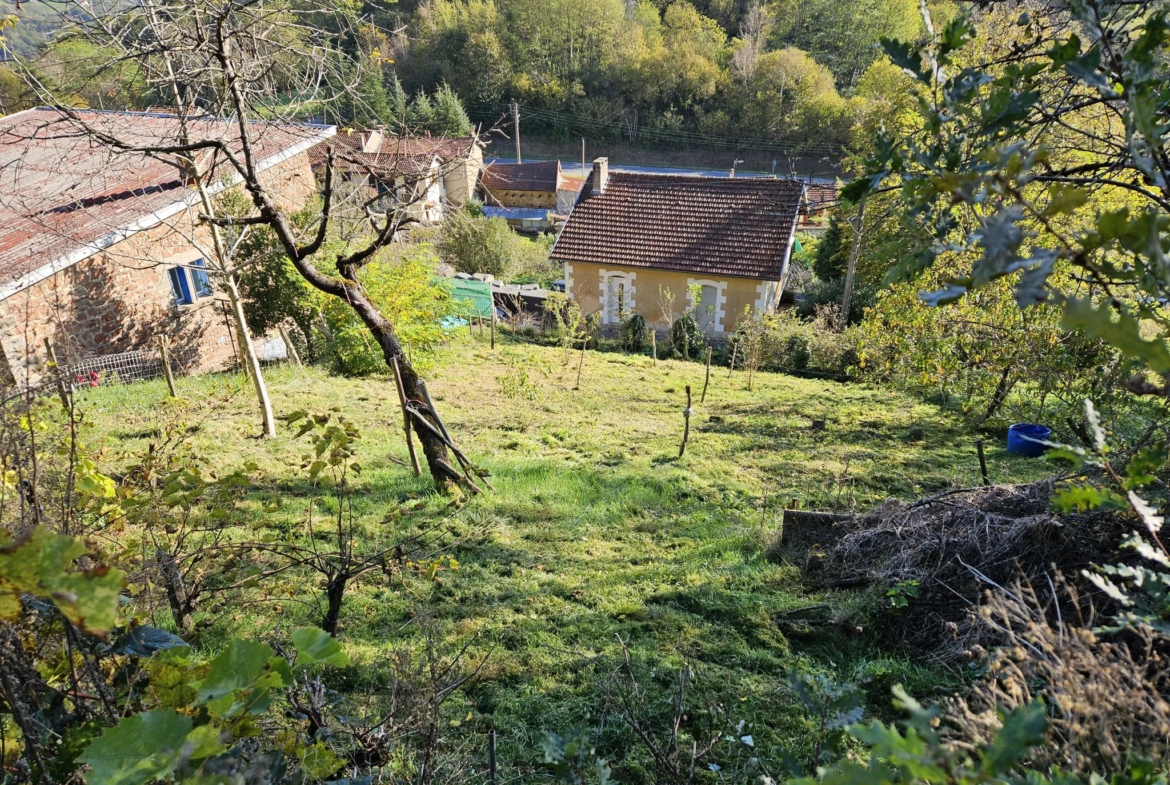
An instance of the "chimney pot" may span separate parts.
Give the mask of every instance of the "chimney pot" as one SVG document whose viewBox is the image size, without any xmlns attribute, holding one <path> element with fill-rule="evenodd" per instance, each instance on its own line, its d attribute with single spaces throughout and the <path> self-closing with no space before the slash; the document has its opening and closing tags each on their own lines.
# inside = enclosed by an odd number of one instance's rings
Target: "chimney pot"
<svg viewBox="0 0 1170 785">
<path fill-rule="evenodd" d="M 592 190 L 597 193 L 604 193 L 608 179 L 608 157 L 600 157 L 594 160 L 591 181 Z"/>
</svg>

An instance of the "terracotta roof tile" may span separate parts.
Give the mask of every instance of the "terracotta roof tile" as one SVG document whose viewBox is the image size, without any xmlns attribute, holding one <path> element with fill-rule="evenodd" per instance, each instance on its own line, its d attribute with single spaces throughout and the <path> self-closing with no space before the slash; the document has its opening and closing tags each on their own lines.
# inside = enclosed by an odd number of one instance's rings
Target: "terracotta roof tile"
<svg viewBox="0 0 1170 785">
<path fill-rule="evenodd" d="M 777 280 L 781 277 L 790 238 L 794 230 L 803 184 L 797 181 L 768 178 L 727 178 L 611 172 L 603 193 L 594 192 L 591 182 L 586 184 L 550 255 L 558 260 L 682 271 L 691 273 Z"/>
<path fill-rule="evenodd" d="M 0 286 L 11 283 L 115 233 L 141 230 L 159 222 L 155 214 L 191 198 L 195 194 L 186 178 L 171 164 L 137 153 L 120 153 L 92 141 L 77 122 L 52 109 L 34 109 L 0 118 Z M 143 146 L 177 143 L 180 125 L 177 117 L 146 113 L 79 111 L 78 121 L 129 143 Z M 314 141 L 332 130 L 322 126 L 283 126 L 259 123 L 253 125 L 253 141 L 262 160 Z M 238 140 L 238 128 L 234 121 L 199 119 L 189 121 L 194 139 L 220 138 L 230 143 Z"/>
<path fill-rule="evenodd" d="M 560 160 L 552 160 L 517 164 L 506 164 L 494 163 L 485 168 L 481 183 L 488 192 L 505 190 L 551 192 L 563 187 Z"/>
</svg>

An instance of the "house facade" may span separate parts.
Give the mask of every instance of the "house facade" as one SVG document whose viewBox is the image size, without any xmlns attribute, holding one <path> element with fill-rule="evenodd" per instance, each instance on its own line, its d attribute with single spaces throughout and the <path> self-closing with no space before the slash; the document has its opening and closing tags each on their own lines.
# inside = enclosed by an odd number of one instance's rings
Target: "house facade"
<svg viewBox="0 0 1170 785">
<path fill-rule="evenodd" d="M 440 223 L 449 207 L 461 207 L 474 197 L 483 163 L 482 150 L 475 136 L 461 138 L 418 136 L 391 136 L 380 129 L 363 131 L 347 131 L 340 133 L 311 151 L 312 165 L 320 178 L 325 169 L 328 148 L 334 148 L 334 176 L 351 187 L 364 189 L 370 198 L 381 196 L 404 206 L 424 223 Z"/>
<path fill-rule="evenodd" d="M 564 264 L 567 289 L 586 315 L 598 313 L 603 324 L 616 324 L 632 313 L 640 314 L 655 328 L 666 328 L 676 316 L 695 306 L 700 324 L 711 336 L 731 333 L 745 308 L 766 312 L 777 307 L 786 282 L 804 186 L 797 181 L 768 178 L 726 178 L 617 172 L 609 174 L 607 158 L 595 160 L 593 171 L 550 255 Z"/>
<path fill-rule="evenodd" d="M 90 142 L 81 125 L 148 146 L 179 139 L 179 121 L 174 115 L 81 111 L 71 120 L 55 110 L 35 109 L 0 118 L 0 375 L 7 384 L 37 384 L 48 360 L 47 340 L 63 365 L 75 365 L 91 358 L 156 348 L 161 336 L 188 373 L 227 369 L 237 363 L 238 337 L 223 294 L 205 262 L 213 248 L 208 228 L 198 222 L 199 198 L 192 185 L 173 165 L 135 153 L 118 153 Z M 252 132 L 264 180 L 281 205 L 295 210 L 306 203 L 316 188 L 306 151 L 334 132 L 331 127 L 257 125 Z M 195 138 L 230 137 L 235 124 L 216 120 L 187 120 Z M 215 194 L 236 187 L 226 170 L 211 189 Z"/>
<path fill-rule="evenodd" d="M 512 164 L 491 163 L 484 169 L 480 186 L 484 206 L 504 208 L 542 208 L 564 215 L 570 212 L 585 180 L 565 176 L 558 160 Z"/>
</svg>

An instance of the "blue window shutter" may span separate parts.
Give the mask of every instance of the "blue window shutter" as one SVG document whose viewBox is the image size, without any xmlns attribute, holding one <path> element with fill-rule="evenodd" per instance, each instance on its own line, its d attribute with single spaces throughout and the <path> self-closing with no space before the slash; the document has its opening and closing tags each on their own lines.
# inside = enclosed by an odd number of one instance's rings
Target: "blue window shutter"
<svg viewBox="0 0 1170 785">
<path fill-rule="evenodd" d="M 193 300 L 191 291 L 187 276 L 183 268 L 179 267 L 168 270 L 174 296 L 177 304 L 191 304 Z"/>
<path fill-rule="evenodd" d="M 207 273 L 197 269 L 191 269 L 191 275 L 194 285 L 195 295 L 200 298 L 212 295 L 212 287 Z M 194 267 L 205 267 L 204 259 L 199 259 L 193 262 Z"/>
</svg>

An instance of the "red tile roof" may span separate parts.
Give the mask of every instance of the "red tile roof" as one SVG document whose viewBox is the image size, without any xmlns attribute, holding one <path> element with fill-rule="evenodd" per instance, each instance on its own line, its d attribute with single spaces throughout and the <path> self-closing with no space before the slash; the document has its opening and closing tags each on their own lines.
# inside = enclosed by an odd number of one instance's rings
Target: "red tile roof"
<svg viewBox="0 0 1170 785">
<path fill-rule="evenodd" d="M 54 109 L 34 109 L 0 118 L 0 299 L 135 233 L 159 224 L 167 213 L 177 214 L 196 201 L 189 180 L 172 164 L 138 153 L 118 152 L 97 143 L 83 131 L 83 125 L 139 147 L 177 144 L 180 126 L 179 118 L 159 114 L 77 111 L 73 120 Z M 333 131 L 326 126 L 286 126 L 258 123 L 252 125 L 253 141 L 265 168 L 305 149 Z M 221 139 L 238 148 L 238 127 L 234 121 L 201 119 L 188 121 L 193 139 Z M 230 174 L 226 163 L 217 167 L 223 178 Z"/>
<path fill-rule="evenodd" d="M 550 256 L 559 260 L 681 271 L 699 274 L 777 280 L 782 276 L 790 237 L 794 231 L 803 184 L 798 181 L 757 177 L 732 178 L 611 172 L 603 193 L 596 192 L 587 182 Z"/>
<path fill-rule="evenodd" d="M 334 147 L 336 168 L 373 174 L 395 175 L 399 174 L 416 175 L 428 172 L 437 157 L 442 162 L 468 157 L 475 142 L 474 137 L 385 136 L 372 146 L 376 148 L 368 152 L 365 149 L 374 131 L 349 131 L 339 133 L 329 140 L 316 146 L 309 154 L 315 167 L 324 164 L 328 147 Z"/>
<path fill-rule="evenodd" d="M 506 164 L 494 163 L 485 168 L 481 181 L 484 189 L 489 192 L 506 190 L 547 192 L 551 193 L 563 187 L 560 160 L 554 160 L 515 164 Z"/>
</svg>

